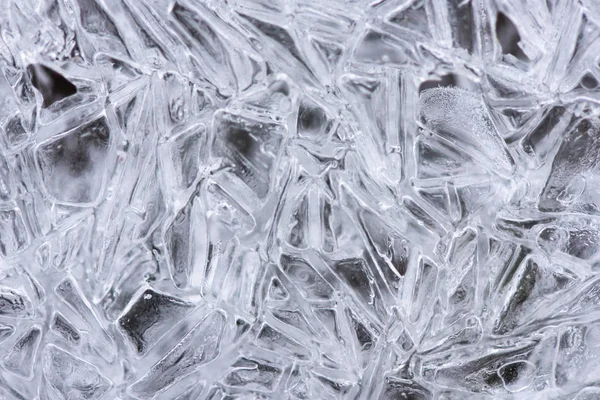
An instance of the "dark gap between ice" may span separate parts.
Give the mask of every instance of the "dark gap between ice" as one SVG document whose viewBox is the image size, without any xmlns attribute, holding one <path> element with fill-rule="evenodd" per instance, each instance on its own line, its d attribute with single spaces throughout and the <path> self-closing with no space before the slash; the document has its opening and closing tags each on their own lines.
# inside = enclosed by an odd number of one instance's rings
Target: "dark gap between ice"
<svg viewBox="0 0 600 400">
<path fill-rule="evenodd" d="M 519 45 L 521 39 L 517 28 L 513 22 L 503 13 L 499 11 L 496 21 L 496 35 L 501 46 L 503 54 L 510 54 L 519 60 L 524 61 L 528 61 L 528 57 L 523 52 Z"/>
<path fill-rule="evenodd" d="M 59 73 L 41 64 L 32 64 L 27 67 L 33 86 L 39 91 L 43 98 L 42 108 L 48 108 L 53 104 L 65 98 L 73 95 L 77 93 L 77 89 L 76 86 Z"/>
</svg>

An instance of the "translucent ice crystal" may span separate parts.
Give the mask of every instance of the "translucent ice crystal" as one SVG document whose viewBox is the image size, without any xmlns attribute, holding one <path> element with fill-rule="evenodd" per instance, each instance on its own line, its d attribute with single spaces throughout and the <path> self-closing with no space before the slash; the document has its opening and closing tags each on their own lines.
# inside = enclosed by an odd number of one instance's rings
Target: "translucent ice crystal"
<svg viewBox="0 0 600 400">
<path fill-rule="evenodd" d="M 116 399 L 122 400 L 379 399 L 600 399 L 600 159 L 600 3 L 594 0 L 6 0 L 0 2 L 0 399 L 27 400 Z"/>
</svg>

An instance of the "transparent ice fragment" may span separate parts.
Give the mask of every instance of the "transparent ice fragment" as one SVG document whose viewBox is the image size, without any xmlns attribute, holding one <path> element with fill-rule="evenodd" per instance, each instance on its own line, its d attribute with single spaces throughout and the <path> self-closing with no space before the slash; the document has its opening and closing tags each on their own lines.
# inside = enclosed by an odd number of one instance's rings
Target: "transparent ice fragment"
<svg viewBox="0 0 600 400">
<path fill-rule="evenodd" d="M 541 250 L 549 254 L 553 254 L 560 252 L 584 260 L 588 260 L 592 262 L 597 258 L 600 249 L 596 244 L 596 238 L 600 233 L 594 219 L 565 217 L 565 218 L 546 225 L 537 233 L 536 242 Z"/>
<path fill-rule="evenodd" d="M 394 93 L 394 87 L 390 88 L 382 78 L 378 76 L 347 74 L 341 77 L 340 85 L 345 94 L 351 102 L 356 110 L 361 124 L 370 135 L 377 145 L 378 151 L 383 151 L 388 146 L 399 144 L 394 142 L 394 137 L 397 133 L 388 131 L 388 127 L 394 127 L 393 120 L 389 121 L 385 118 L 385 114 L 380 114 L 378 110 L 388 110 L 390 98 Z"/>
<path fill-rule="evenodd" d="M 221 290 L 220 297 L 229 304 L 234 305 L 240 309 L 251 314 L 255 313 L 257 309 L 258 303 L 262 301 L 262 296 L 260 294 L 262 283 L 261 279 L 263 270 L 262 265 L 263 263 L 258 253 L 255 250 L 250 249 L 235 252 L 235 258 L 232 258 L 225 277 L 218 277 L 220 274 L 218 270 L 215 271 L 214 288 L 221 287 L 221 285 L 228 285 Z M 223 267 L 218 267 L 221 271 L 225 272 Z"/>
<path fill-rule="evenodd" d="M 35 360 L 42 335 L 41 328 L 37 326 L 33 326 L 29 330 L 19 337 L 18 337 L 16 342 L 4 357 L 2 362 L 5 368 L 10 371 L 23 377 L 31 378 L 33 374 L 33 369 Z"/>
<path fill-rule="evenodd" d="M 445 140 L 425 135 L 418 135 L 416 145 L 417 177 L 422 179 L 464 175 L 476 169 L 477 163 L 471 156 Z"/>
<path fill-rule="evenodd" d="M 435 287 L 437 282 L 438 272 L 438 268 L 432 261 L 422 257 L 419 261 L 413 288 L 411 305 L 410 320 L 411 322 L 415 322 L 425 317 L 429 312 L 433 300 L 430 296 L 430 294 L 435 292 Z"/>
<path fill-rule="evenodd" d="M 385 380 L 384 387 L 380 397 L 381 400 L 391 400 L 401 398 L 408 398 L 416 400 L 423 400 L 431 398 L 431 393 L 425 388 L 413 382 L 408 381 L 391 377 L 387 377 Z"/>
<path fill-rule="evenodd" d="M 89 325 L 93 325 L 97 317 L 96 317 L 88 301 L 81 292 L 72 277 L 67 277 L 58 284 L 55 289 L 56 294 L 74 311 Z"/>
<path fill-rule="evenodd" d="M 172 278 L 176 286 L 182 288 L 187 286 L 192 270 L 194 263 L 194 246 L 196 242 L 194 240 L 195 213 L 197 212 L 197 202 L 194 195 L 189 201 L 175 216 L 168 226 L 165 235 L 165 240 L 169 257 L 169 263 Z"/>
<path fill-rule="evenodd" d="M 13 256 L 28 246 L 30 242 L 30 237 L 24 223 L 22 213 L 18 208 L 5 208 L 0 210 L 0 255 L 4 258 L 11 257 Z"/>
<path fill-rule="evenodd" d="M 5 286 L 0 286 L 0 316 L 12 318 L 29 318 L 33 313 L 33 306 L 31 301 L 27 294 L 21 292 Z"/>
<path fill-rule="evenodd" d="M 421 92 L 421 118 L 425 126 L 431 131 L 449 141 L 456 146 L 465 150 L 468 154 L 481 162 L 492 171 L 504 177 L 511 177 L 515 171 L 515 163 L 506 145 L 497 132 L 492 122 L 481 98 L 475 93 L 459 88 L 436 88 Z"/>
<path fill-rule="evenodd" d="M 357 47 L 355 54 L 356 59 L 361 62 L 373 64 L 385 65 L 389 64 L 394 65 L 406 65 L 411 63 L 412 55 L 406 44 L 394 37 L 375 30 L 371 30 L 366 33 Z"/>
<path fill-rule="evenodd" d="M 172 168 L 165 170 L 171 173 L 166 177 L 176 190 L 186 191 L 190 189 L 193 185 L 201 171 L 202 162 L 205 161 L 206 148 L 208 136 L 204 125 L 198 125 L 183 132 L 172 138 L 168 146 L 168 155 L 169 165 L 164 166 Z"/>
<path fill-rule="evenodd" d="M 377 341 L 376 334 L 372 333 L 363 322 L 359 320 L 357 316 L 351 311 L 347 309 L 347 315 L 350 322 L 350 326 L 356 338 L 358 346 L 358 351 L 365 353 L 370 351 L 375 345 Z"/>
<path fill-rule="evenodd" d="M 380 270 L 394 293 L 399 289 L 401 277 L 406 274 L 408 266 L 408 261 L 410 250 L 405 239 L 400 235 L 393 231 L 392 227 L 385 223 L 383 219 L 373 213 L 363 209 L 358 215 L 361 226 L 365 233 L 367 239 L 365 242 L 368 247 L 373 247 L 374 253 L 380 257 L 381 263 Z"/>
<path fill-rule="evenodd" d="M 285 133 L 284 129 L 281 125 L 268 122 L 262 122 L 226 112 L 219 112 L 215 114 L 214 128 L 216 137 L 213 147 L 213 155 L 224 157 L 225 166 L 229 164 L 232 173 L 250 188 L 259 198 L 263 198 L 269 193 L 273 170 Z"/>
<path fill-rule="evenodd" d="M 12 336 L 15 331 L 15 327 L 11 325 L 5 324 L 0 324 L 0 343 L 5 341 L 7 339 Z"/>
<path fill-rule="evenodd" d="M 593 400 L 599 397 L 600 395 L 600 389 L 592 387 L 588 387 L 580 390 L 573 399 L 576 400 Z"/>
<path fill-rule="evenodd" d="M 337 397 L 352 396 L 351 390 L 354 386 L 354 382 L 347 380 L 344 376 L 339 376 L 341 371 L 337 371 L 323 368 L 318 372 L 312 372 L 315 379 L 320 385 L 319 392 L 333 396 L 333 398 Z"/>
<path fill-rule="evenodd" d="M 337 274 L 348 286 L 351 290 L 355 292 L 358 298 L 368 305 L 373 305 L 377 296 L 377 290 L 374 282 L 374 278 L 367 267 L 366 263 L 363 259 L 355 258 L 336 261 L 333 264 L 333 269 Z"/>
<path fill-rule="evenodd" d="M 446 228 L 443 220 L 436 215 L 430 212 L 424 208 L 425 204 L 420 205 L 414 200 L 408 196 L 402 198 L 402 203 L 408 213 L 417 220 L 419 224 L 420 224 L 432 232 L 442 236 L 446 233 Z"/>
<path fill-rule="evenodd" d="M 222 36 L 218 35 L 211 23 L 199 12 L 185 3 L 180 1 L 176 1 L 170 11 L 174 19 L 185 33 L 192 39 L 193 46 L 192 47 L 197 55 L 201 64 L 204 69 L 203 73 L 208 74 L 219 87 L 227 88 L 233 84 L 230 69 L 230 61 L 226 47 L 226 43 L 222 40 Z"/>
<path fill-rule="evenodd" d="M 159 180 L 157 167 L 153 160 L 144 166 L 154 172 L 145 176 L 149 179 L 140 181 L 139 192 L 140 198 L 138 199 L 141 213 L 143 220 L 139 225 L 137 229 L 137 236 L 141 239 L 147 239 L 160 225 L 166 216 L 167 204 L 162 186 Z"/>
<path fill-rule="evenodd" d="M 120 261 L 115 267 L 122 270 L 120 276 L 114 281 L 110 290 L 106 292 L 99 304 L 110 320 L 113 321 L 119 317 L 139 290 L 139 281 L 156 269 L 152 259 L 152 254 L 143 249 L 137 251 L 133 251 Z"/>
<path fill-rule="evenodd" d="M 240 15 L 258 29 L 258 31 L 275 43 L 277 47 L 282 49 L 296 60 L 303 64 L 304 64 L 304 60 L 297 47 L 294 38 L 286 28 L 274 23 L 272 23 L 240 13 Z"/>
<path fill-rule="evenodd" d="M 320 59 L 325 65 L 326 70 L 330 73 L 336 68 L 343 54 L 345 49 L 341 46 L 335 43 L 325 40 L 319 40 L 315 38 L 311 38 L 311 43 L 314 48 L 317 52 Z"/>
<path fill-rule="evenodd" d="M 555 106 L 550 109 L 545 111 L 541 120 L 537 126 L 523 139 L 521 143 L 524 150 L 528 155 L 536 156 L 542 160 L 546 158 L 550 150 L 553 148 L 560 136 L 571 120 L 564 106 Z"/>
<path fill-rule="evenodd" d="M 193 116 L 200 117 L 208 111 L 212 111 L 210 107 L 211 103 L 209 98 L 200 89 L 187 79 L 178 74 L 168 73 L 164 75 L 164 90 L 166 90 L 166 97 L 165 99 L 169 126 L 181 128 L 189 126 Z M 198 134 L 197 130 L 196 132 L 189 132 L 193 134 Z"/>
<path fill-rule="evenodd" d="M 115 92 L 141 77 L 143 73 L 139 68 L 121 59 L 110 56 L 106 54 L 99 54 L 96 58 L 96 62 L 107 82 L 107 87 L 110 92 Z"/>
<path fill-rule="evenodd" d="M 44 185 L 49 195 L 57 201 L 62 203 L 76 205 L 85 205 L 97 202 L 105 182 L 109 157 L 109 150 L 111 139 L 111 133 L 106 117 L 102 117 L 46 141 L 39 145 L 36 152 L 38 164 Z"/>
<path fill-rule="evenodd" d="M 72 277 L 66 277 L 56 287 L 54 291 L 57 295 L 72 311 L 76 313 L 89 328 L 95 330 L 96 334 L 92 338 L 94 348 L 102 348 L 112 350 L 99 355 L 108 357 L 107 361 L 110 361 L 114 355 L 114 348 L 113 339 L 104 326 L 99 316 L 81 290 L 77 285 Z"/>
<path fill-rule="evenodd" d="M 19 104 L 17 99 L 15 96 L 13 89 L 7 81 L 4 76 L 0 76 L 0 92 L 4 98 L 3 103 L 3 108 L 0 114 L 0 120 L 4 123 L 12 116 L 17 114 L 19 110 Z"/>
<path fill-rule="evenodd" d="M 281 307 L 281 305 L 279 309 L 271 308 L 270 307 L 270 311 L 275 318 L 285 324 L 309 335 L 313 335 L 313 330 L 310 326 L 305 315 L 300 311 L 292 309 L 289 309 L 285 306 Z M 294 307 L 290 303 L 290 308 Z"/>
<path fill-rule="evenodd" d="M 184 393 L 174 399 L 175 400 L 192 400 L 200 398 L 200 397 L 204 391 L 205 387 L 201 384 L 198 384 L 193 387 L 189 389 Z"/>
<path fill-rule="evenodd" d="M 510 392 L 518 392 L 527 389 L 533 382 L 535 375 L 535 365 L 534 365 L 528 361 L 516 361 L 505 364 L 498 369 L 498 374 L 502 380 L 504 387 Z"/>
<path fill-rule="evenodd" d="M 219 185 L 213 182 L 209 182 L 206 190 L 207 204 L 207 208 L 213 210 L 220 222 L 227 226 L 232 230 L 237 230 L 242 234 L 250 232 L 256 226 L 256 221 L 247 209 L 237 201 L 235 197 Z"/>
<path fill-rule="evenodd" d="M 319 139 L 328 133 L 332 123 L 328 118 L 326 113 L 322 107 L 307 98 L 301 102 L 298 110 L 297 129 L 299 135 L 302 136 Z"/>
<path fill-rule="evenodd" d="M 30 136 L 30 131 L 27 123 L 24 119 L 23 114 L 16 114 L 8 119 L 4 125 L 3 129 L 6 141 L 10 147 L 14 147 L 18 146 L 27 140 Z"/>
<path fill-rule="evenodd" d="M 311 300 L 324 300 L 332 298 L 334 291 L 330 284 L 306 261 L 300 258 L 284 254 L 281 256 L 280 263 L 282 269 L 293 283 L 294 283 L 305 297 Z"/>
<path fill-rule="evenodd" d="M 477 345 L 481 341 L 483 334 L 483 330 L 480 321 L 476 318 L 468 317 L 470 318 L 461 318 L 446 328 L 439 332 L 434 336 L 423 341 L 420 347 L 424 354 L 429 353 L 442 353 L 452 349 L 454 347 L 473 345 Z"/>
<path fill-rule="evenodd" d="M 11 195 L 14 190 L 14 183 L 11 177 L 10 173 L 8 169 L 8 165 L 4 157 L 0 157 L 0 199 L 5 201 L 10 199 Z"/>
<path fill-rule="evenodd" d="M 403 4 L 397 9 L 388 14 L 386 17 L 389 22 L 402 28 L 412 34 L 419 34 L 428 37 L 432 36 L 429 30 L 428 17 L 425 3 L 427 1 L 419 0 L 415 0 L 413 1 L 408 1 Z"/>
<path fill-rule="evenodd" d="M 269 298 L 275 300 L 286 300 L 289 296 L 288 292 L 282 284 L 280 280 L 276 278 L 273 278 L 269 286 L 268 295 Z"/>
<path fill-rule="evenodd" d="M 266 89 L 245 97 L 241 108 L 248 111 L 252 114 L 259 115 L 270 119 L 279 120 L 285 116 L 290 114 L 292 110 L 292 102 L 294 97 L 294 92 L 291 87 L 289 80 L 284 76 L 280 76 L 273 80 Z"/>
<path fill-rule="evenodd" d="M 97 367 L 52 344 L 48 344 L 44 350 L 43 361 L 43 371 L 46 382 L 56 393 L 61 399 L 77 399 L 94 400 L 103 397 L 107 391 L 111 388 L 112 384 L 110 380 L 101 374 Z"/>
<path fill-rule="evenodd" d="M 132 392 L 139 396 L 150 397 L 165 389 L 214 359 L 220 354 L 221 340 L 225 327 L 226 317 L 222 311 L 212 311 L 192 328 L 184 338 L 168 353 L 159 361 L 139 380 L 131 388 Z"/>
<path fill-rule="evenodd" d="M 451 0 L 446 3 L 448 10 L 448 19 L 452 30 L 453 42 L 454 46 L 457 47 L 463 48 L 470 53 L 474 52 L 475 50 L 476 39 L 474 29 L 475 25 L 474 20 L 474 5 L 470 2 L 462 2 L 458 0 Z"/>
<path fill-rule="evenodd" d="M 436 383 L 452 387 L 463 388 L 469 391 L 489 394 L 506 392 L 504 385 L 505 381 L 513 382 L 519 379 L 518 373 L 509 378 L 506 374 L 503 379 L 500 373 L 506 373 L 510 372 L 500 368 L 509 363 L 522 362 L 526 361 L 535 343 L 519 343 L 515 346 L 490 352 L 488 354 L 470 357 L 463 355 L 458 359 L 437 366 L 434 360 L 425 363 L 423 374 L 427 377 L 432 377 Z M 530 377 L 530 371 L 526 368 L 523 373 Z M 431 376 L 435 370 L 435 376 Z"/>
<path fill-rule="evenodd" d="M 529 258 L 515 280 L 516 284 L 514 284 L 509 293 L 509 297 L 502 310 L 494 327 L 494 331 L 498 333 L 505 333 L 527 322 L 530 313 L 544 300 L 547 302 L 552 300 L 555 294 L 561 292 L 571 284 L 573 277 L 561 271 L 553 271 L 539 265 Z"/>
<path fill-rule="evenodd" d="M 285 333 L 275 329 L 271 326 L 265 324 L 261 329 L 256 339 L 257 345 L 266 349 L 273 351 L 281 352 L 300 360 L 307 360 L 310 354 L 309 350 L 295 340 L 286 335 Z"/>
<path fill-rule="evenodd" d="M 161 337 L 171 330 L 179 320 L 191 311 L 194 305 L 179 298 L 172 296 L 150 289 L 146 289 L 138 294 L 132 301 L 129 306 L 118 320 L 118 327 L 140 355 L 144 355 L 152 347 L 156 344 Z"/>
<path fill-rule="evenodd" d="M 264 361 L 241 357 L 231 366 L 231 370 L 225 378 L 224 383 L 231 386 L 251 390 L 257 390 L 269 392 L 273 391 L 281 378 L 283 371 L 279 368 Z"/>
<path fill-rule="evenodd" d="M 52 321 L 49 328 L 68 342 L 72 344 L 77 345 L 81 342 L 81 335 L 78 329 L 61 313 L 57 311 L 53 314 Z"/>
<path fill-rule="evenodd" d="M 599 130 L 595 122 L 589 119 L 583 119 L 565 136 L 552 163 L 552 168 L 539 199 L 539 209 L 545 211 L 561 211 L 571 204 L 578 205 L 581 211 L 592 212 L 600 207 L 596 203 L 594 197 L 588 198 L 584 194 L 587 188 L 586 181 L 595 175 L 599 159 L 597 155 L 600 148 L 600 141 L 598 137 Z M 582 198 L 578 199 L 583 194 Z"/>
<path fill-rule="evenodd" d="M 577 325 L 573 326 L 567 326 L 561 330 L 556 356 L 556 365 L 554 378 L 557 386 L 564 389 L 572 389 L 586 385 L 591 385 L 597 375 L 598 375 L 600 368 L 595 361 L 595 349 L 597 345 L 594 334 L 587 334 L 591 327 Z"/>
<path fill-rule="evenodd" d="M 127 54 L 123 40 L 112 18 L 103 5 L 103 3 L 96 0 L 76 0 L 79 10 L 80 22 L 83 29 L 90 35 L 94 37 L 94 42 L 95 46 L 110 53 Z"/>
<path fill-rule="evenodd" d="M 301 249 L 307 248 L 309 243 L 309 227 L 307 226 L 309 223 L 308 194 L 305 194 L 300 197 L 299 203 L 293 213 L 292 211 L 290 225 L 291 227 L 288 238 L 288 243 L 292 246 Z"/>
</svg>

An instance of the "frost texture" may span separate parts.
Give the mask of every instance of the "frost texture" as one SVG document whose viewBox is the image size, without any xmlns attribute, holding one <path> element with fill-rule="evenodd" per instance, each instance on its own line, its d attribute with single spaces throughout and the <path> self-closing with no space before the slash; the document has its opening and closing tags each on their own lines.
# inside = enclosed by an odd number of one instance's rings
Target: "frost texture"
<svg viewBox="0 0 600 400">
<path fill-rule="evenodd" d="M 23 400 L 116 399 L 120 400 L 379 399 L 600 399 L 600 2 L 590 0 L 2 0 L 0 18 L 0 399 Z"/>
</svg>

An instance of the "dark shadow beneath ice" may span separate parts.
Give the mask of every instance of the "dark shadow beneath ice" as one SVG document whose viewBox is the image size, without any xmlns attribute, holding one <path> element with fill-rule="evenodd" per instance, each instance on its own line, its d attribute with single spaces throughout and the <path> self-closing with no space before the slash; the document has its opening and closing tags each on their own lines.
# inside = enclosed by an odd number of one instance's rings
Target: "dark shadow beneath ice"
<svg viewBox="0 0 600 400">
<path fill-rule="evenodd" d="M 496 34 L 502 48 L 502 54 L 510 54 L 522 61 L 528 61 L 528 59 L 519 45 L 521 39 L 517 28 L 513 22 L 503 13 L 499 12 L 497 16 L 496 25 Z"/>
<path fill-rule="evenodd" d="M 65 98 L 73 95 L 77 93 L 77 89 L 75 85 L 68 80 L 62 75 L 55 71 L 41 64 L 30 64 L 27 69 L 34 87 L 39 91 L 43 98 L 42 108 L 48 108 L 53 104 Z"/>
</svg>

